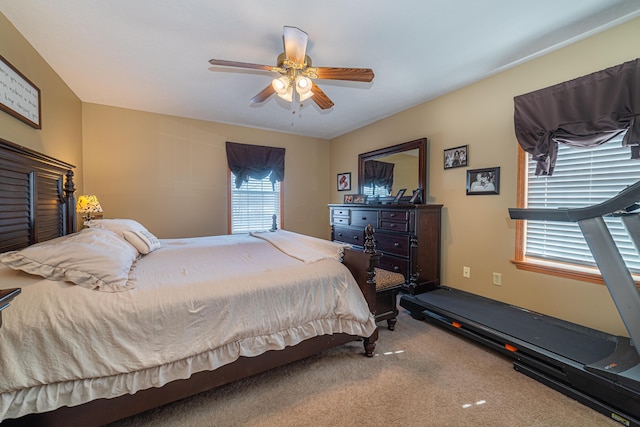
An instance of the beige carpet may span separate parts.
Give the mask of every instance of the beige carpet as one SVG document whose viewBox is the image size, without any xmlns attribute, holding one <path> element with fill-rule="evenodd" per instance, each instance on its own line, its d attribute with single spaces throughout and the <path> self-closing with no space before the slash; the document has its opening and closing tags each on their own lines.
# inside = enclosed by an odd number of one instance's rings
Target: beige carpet
<svg viewBox="0 0 640 427">
<path fill-rule="evenodd" d="M 510 360 L 497 353 L 428 323 L 417 321 L 403 312 L 393 333 L 382 327 L 375 358 L 363 357 L 361 343 L 348 344 L 302 361 L 235 383 L 196 396 L 113 424 L 119 426 L 384 426 L 619 426 L 617 422 L 515 371 Z"/>
</svg>

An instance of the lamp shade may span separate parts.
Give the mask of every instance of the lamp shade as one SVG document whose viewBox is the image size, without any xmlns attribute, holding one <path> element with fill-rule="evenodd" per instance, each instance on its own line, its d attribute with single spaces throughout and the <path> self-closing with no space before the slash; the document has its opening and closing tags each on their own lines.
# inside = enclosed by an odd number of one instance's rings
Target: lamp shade
<svg viewBox="0 0 640 427">
<path fill-rule="evenodd" d="M 96 196 L 94 195 L 82 195 L 78 197 L 76 207 L 76 211 L 83 213 L 89 213 L 104 212 Z"/>
</svg>

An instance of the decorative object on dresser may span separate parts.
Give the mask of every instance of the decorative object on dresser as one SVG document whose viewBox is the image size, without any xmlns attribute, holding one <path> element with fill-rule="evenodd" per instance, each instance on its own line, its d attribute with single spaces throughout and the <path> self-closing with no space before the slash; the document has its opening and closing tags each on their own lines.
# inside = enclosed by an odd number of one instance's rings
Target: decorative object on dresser
<svg viewBox="0 0 640 427">
<path fill-rule="evenodd" d="M 402 274 L 406 280 L 402 288 L 414 295 L 439 286 L 440 282 L 441 216 L 442 205 L 430 204 L 411 205 L 407 204 L 389 205 L 374 205 L 330 204 L 330 213 L 331 235 L 332 240 L 350 244 L 357 247 L 362 247 L 364 243 L 363 228 L 370 224 L 376 229 L 375 236 L 376 250 L 383 255 L 379 262 L 379 268 Z"/>
<path fill-rule="evenodd" d="M 412 195 L 409 201 L 410 204 L 421 204 L 422 202 L 422 189 L 419 188 L 414 190 L 413 191 Z"/>
<path fill-rule="evenodd" d="M 406 189 L 400 189 L 394 198 L 393 203 L 398 204 L 404 195 L 406 191 Z"/>
</svg>

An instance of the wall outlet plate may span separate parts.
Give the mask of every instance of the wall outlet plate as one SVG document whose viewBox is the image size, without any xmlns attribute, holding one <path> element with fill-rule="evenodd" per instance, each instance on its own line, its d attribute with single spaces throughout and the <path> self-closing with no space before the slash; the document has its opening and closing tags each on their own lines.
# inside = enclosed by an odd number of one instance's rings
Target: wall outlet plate
<svg viewBox="0 0 640 427">
<path fill-rule="evenodd" d="M 466 266 L 463 266 L 463 277 L 466 278 L 470 278 L 470 267 Z"/>
<path fill-rule="evenodd" d="M 501 286 L 501 273 L 498 273 L 494 272 L 493 275 L 493 284 L 497 286 Z"/>
</svg>

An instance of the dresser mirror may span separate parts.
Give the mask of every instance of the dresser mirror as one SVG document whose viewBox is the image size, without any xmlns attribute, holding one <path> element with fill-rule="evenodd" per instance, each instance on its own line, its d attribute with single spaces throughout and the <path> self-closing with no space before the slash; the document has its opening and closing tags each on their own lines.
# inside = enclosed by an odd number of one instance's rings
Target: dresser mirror
<svg viewBox="0 0 640 427">
<path fill-rule="evenodd" d="M 427 137 L 416 140 L 360 154 L 358 170 L 358 186 L 360 194 L 366 194 L 370 199 L 379 199 L 384 200 L 390 197 L 392 199 L 401 189 L 406 189 L 409 198 L 415 189 L 421 189 L 424 194 L 426 188 L 427 164 Z"/>
</svg>

